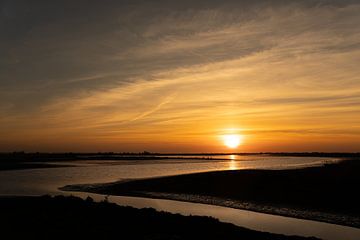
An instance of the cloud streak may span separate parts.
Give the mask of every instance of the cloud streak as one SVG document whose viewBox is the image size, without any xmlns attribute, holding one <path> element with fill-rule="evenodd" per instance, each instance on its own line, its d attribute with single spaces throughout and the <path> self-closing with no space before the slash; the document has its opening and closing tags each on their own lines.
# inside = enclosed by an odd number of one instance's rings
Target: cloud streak
<svg viewBox="0 0 360 240">
<path fill-rule="evenodd" d="M 242 129 L 248 137 L 243 150 L 277 150 L 274 141 L 285 150 L 332 150 L 338 141 L 349 143 L 348 149 L 342 145 L 337 150 L 352 150 L 359 145 L 360 70 L 358 66 L 360 59 L 360 4 L 356 1 L 260 1 L 200 1 L 196 3 L 184 2 L 112 1 L 100 5 L 94 1 L 85 6 L 82 1 L 72 4 L 66 1 L 51 6 L 44 1 L 31 4 L 25 1 L 4 1 L 1 6 L 0 28 L 6 35 L 0 39 L 0 48 L 4 54 L 0 61 L 0 98 L 1 102 L 0 133 L 10 139 L 2 145 L 4 149 L 23 148 L 34 149 L 33 143 L 45 146 L 44 149 L 70 149 L 63 144 L 64 140 L 84 146 L 97 146 L 100 151 L 122 144 L 141 150 L 146 144 L 161 152 L 164 141 L 175 149 L 178 144 L 202 143 L 185 150 L 206 151 L 218 150 L 215 136 L 232 127 Z M 316 137 L 318 149 L 310 149 L 308 142 Z"/>
</svg>

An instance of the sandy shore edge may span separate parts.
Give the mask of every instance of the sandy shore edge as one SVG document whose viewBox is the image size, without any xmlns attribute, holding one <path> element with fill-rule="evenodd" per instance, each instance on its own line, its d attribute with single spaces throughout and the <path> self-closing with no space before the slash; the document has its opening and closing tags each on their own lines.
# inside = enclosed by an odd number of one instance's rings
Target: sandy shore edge
<svg viewBox="0 0 360 240">
<path fill-rule="evenodd" d="M 338 214 L 326 213 L 318 211 L 312 211 L 303 209 L 299 209 L 267 205 L 263 205 L 231 199 L 226 199 L 217 197 L 200 195 L 171 193 L 135 191 L 123 193 L 118 193 L 116 194 L 107 192 L 106 188 L 109 184 L 82 184 L 80 185 L 70 185 L 58 188 L 63 191 L 73 191 L 95 193 L 104 195 L 141 197 L 159 199 L 172 200 L 196 203 L 213 205 L 237 209 L 251 211 L 268 214 L 295 218 L 322 222 L 346 226 L 351 227 L 360 228 L 360 218 L 351 216 L 346 216 Z"/>
</svg>

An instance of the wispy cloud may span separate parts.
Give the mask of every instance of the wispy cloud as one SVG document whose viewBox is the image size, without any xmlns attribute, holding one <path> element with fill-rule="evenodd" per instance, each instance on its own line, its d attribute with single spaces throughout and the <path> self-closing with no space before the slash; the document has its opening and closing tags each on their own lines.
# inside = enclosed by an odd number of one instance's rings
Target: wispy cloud
<svg viewBox="0 0 360 240">
<path fill-rule="evenodd" d="M 247 130 L 249 144 L 256 144 L 250 139 L 271 139 L 271 143 L 287 139 L 289 150 L 292 145 L 289 136 L 295 133 L 305 141 L 313 137 L 326 135 L 325 147 L 330 137 L 334 143 L 340 138 L 346 141 L 351 138 L 353 145 L 359 143 L 360 70 L 358 66 L 360 59 L 360 5 L 355 1 L 306 1 L 302 2 L 266 1 L 216 1 L 180 4 L 176 3 L 161 5 L 138 1 L 132 5 L 113 3 L 114 7 L 100 7 L 97 14 L 92 14 L 97 4 L 84 7 L 82 12 L 70 13 L 66 17 L 59 13 L 42 16 L 40 20 L 33 17 L 40 11 L 37 5 L 30 7 L 30 20 L 34 24 L 32 30 L 25 24 L 26 16 L 17 16 L 16 11 L 21 11 L 27 6 L 4 4 L 7 15 L 2 16 L 2 23 L 8 23 L 20 31 L 14 34 L 9 27 L 1 25 L 8 39 L 1 43 L 6 57 L 0 60 L 1 96 L 1 133 L 9 137 L 9 146 L 23 135 L 30 142 L 41 142 L 54 146 L 59 143 L 50 139 L 55 135 L 73 142 L 84 141 L 88 144 L 100 144 L 116 139 L 122 143 L 134 138 L 145 144 L 153 140 L 152 147 L 159 138 L 178 143 L 203 142 L 204 149 L 214 144 L 213 136 L 232 126 Z M 46 10 L 56 11 L 45 3 Z M 90 16 L 86 22 L 82 20 L 84 16 Z"/>
</svg>

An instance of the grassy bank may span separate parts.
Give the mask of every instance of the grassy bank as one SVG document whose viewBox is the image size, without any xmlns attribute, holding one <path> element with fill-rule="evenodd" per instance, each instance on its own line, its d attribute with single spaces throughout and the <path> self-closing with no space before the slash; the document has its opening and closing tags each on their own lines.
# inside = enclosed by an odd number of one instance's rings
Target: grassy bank
<svg viewBox="0 0 360 240">
<path fill-rule="evenodd" d="M 235 202 L 229 206 L 270 213 L 317 220 L 352 226 L 360 227 L 360 197 L 357 193 L 360 181 L 360 160 L 349 160 L 340 163 L 318 167 L 290 170 L 245 170 L 210 172 L 130 181 L 95 185 L 85 185 L 65 187 L 64 190 L 71 190 L 93 192 L 105 194 L 118 195 L 148 196 L 217 204 L 223 206 L 222 202 Z M 195 198 L 185 196 L 197 196 Z"/>
<path fill-rule="evenodd" d="M 26 238 L 27 239 L 64 239 L 77 237 L 95 239 L 187 239 L 237 239 L 268 240 L 295 240 L 316 239 L 314 238 L 293 237 L 254 231 L 226 223 L 222 223 L 215 219 L 207 217 L 185 216 L 162 212 L 158 212 L 153 209 L 137 209 L 129 207 L 123 207 L 107 202 L 95 203 L 91 199 L 83 200 L 73 197 L 53 197 L 45 196 L 43 197 L 24 197 L 0 198 L 0 223 L 2 236 L 6 236 L 10 239 Z"/>
</svg>

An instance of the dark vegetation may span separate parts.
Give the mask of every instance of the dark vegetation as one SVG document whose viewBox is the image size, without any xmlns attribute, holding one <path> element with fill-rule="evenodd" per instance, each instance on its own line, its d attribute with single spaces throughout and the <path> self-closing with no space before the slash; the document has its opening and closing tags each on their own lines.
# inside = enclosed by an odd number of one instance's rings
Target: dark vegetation
<svg viewBox="0 0 360 240">
<path fill-rule="evenodd" d="M 191 174 L 130 181 L 106 184 L 92 185 L 83 187 L 79 186 L 79 190 L 115 195 L 138 195 L 142 192 L 154 192 L 203 195 L 249 202 L 261 205 L 318 211 L 326 213 L 338 214 L 360 218 L 360 195 L 358 194 L 360 183 L 360 160 L 348 160 L 335 164 L 328 164 L 323 167 L 317 167 L 289 170 L 245 170 L 223 171 Z"/>
<path fill-rule="evenodd" d="M 76 238 L 83 239 L 196 239 L 228 239 L 275 240 L 291 240 L 316 239 L 292 236 L 288 236 L 259 232 L 243 228 L 227 223 L 222 223 L 213 218 L 207 217 L 185 216 L 162 212 L 158 212 L 153 209 L 137 209 L 130 207 L 122 207 L 105 201 L 98 203 L 94 202 L 89 198 L 85 200 L 74 197 L 65 197 L 61 196 L 55 197 L 45 196 L 41 197 L 8 197 L 0 198 L 0 223 L 1 235 L 7 239 L 72 239 Z"/>
</svg>

